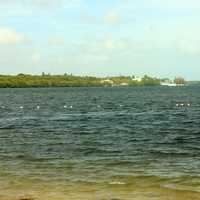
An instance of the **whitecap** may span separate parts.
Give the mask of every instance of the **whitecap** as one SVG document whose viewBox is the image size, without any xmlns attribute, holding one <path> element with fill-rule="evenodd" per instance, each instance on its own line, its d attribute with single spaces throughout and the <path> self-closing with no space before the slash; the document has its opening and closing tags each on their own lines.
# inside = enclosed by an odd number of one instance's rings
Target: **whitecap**
<svg viewBox="0 0 200 200">
<path fill-rule="evenodd" d="M 127 183 L 118 181 L 115 182 L 116 181 L 108 183 L 111 185 L 125 185 Z"/>
</svg>

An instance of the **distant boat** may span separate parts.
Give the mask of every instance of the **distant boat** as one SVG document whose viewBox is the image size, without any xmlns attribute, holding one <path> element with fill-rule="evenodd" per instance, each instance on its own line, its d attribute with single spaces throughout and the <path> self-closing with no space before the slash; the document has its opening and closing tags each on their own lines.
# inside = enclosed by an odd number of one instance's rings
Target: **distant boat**
<svg viewBox="0 0 200 200">
<path fill-rule="evenodd" d="M 160 84 L 163 86 L 167 86 L 172 87 L 179 86 L 175 83 L 166 83 L 164 82 Z"/>
</svg>

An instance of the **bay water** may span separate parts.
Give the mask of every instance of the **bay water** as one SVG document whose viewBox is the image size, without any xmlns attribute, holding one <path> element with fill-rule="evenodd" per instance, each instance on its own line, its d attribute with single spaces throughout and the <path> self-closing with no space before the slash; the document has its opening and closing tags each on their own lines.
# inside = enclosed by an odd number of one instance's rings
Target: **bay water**
<svg viewBox="0 0 200 200">
<path fill-rule="evenodd" d="M 0 89 L 0 200 L 24 199 L 63 200 L 150 200 L 169 200 L 179 200 L 200 199 L 200 90 L 199 86 L 175 87 L 117 87 L 95 88 L 34 88 L 18 89 L 10 88 Z"/>
</svg>

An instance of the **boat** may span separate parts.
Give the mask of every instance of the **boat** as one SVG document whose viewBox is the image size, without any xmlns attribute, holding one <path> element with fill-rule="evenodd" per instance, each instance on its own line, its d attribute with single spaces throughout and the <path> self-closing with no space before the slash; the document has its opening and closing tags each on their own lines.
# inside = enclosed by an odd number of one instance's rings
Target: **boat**
<svg viewBox="0 0 200 200">
<path fill-rule="evenodd" d="M 166 83 L 164 82 L 160 84 L 163 86 L 165 86 L 174 87 L 178 85 L 175 83 Z"/>
</svg>

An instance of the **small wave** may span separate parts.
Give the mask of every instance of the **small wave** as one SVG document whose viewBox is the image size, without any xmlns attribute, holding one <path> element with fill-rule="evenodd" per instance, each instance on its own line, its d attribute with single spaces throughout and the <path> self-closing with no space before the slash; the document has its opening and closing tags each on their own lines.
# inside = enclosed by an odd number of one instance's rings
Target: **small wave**
<svg viewBox="0 0 200 200">
<path fill-rule="evenodd" d="M 125 185 L 126 183 L 125 182 L 115 181 L 113 182 L 109 182 L 110 185 Z"/>
<path fill-rule="evenodd" d="M 199 190 L 200 192 L 199 187 L 194 187 L 190 185 L 181 185 L 174 183 L 169 183 L 167 184 L 163 184 L 161 185 L 162 187 L 174 190 L 185 191 L 191 192 L 191 191 L 195 192 L 199 192 Z"/>
</svg>

